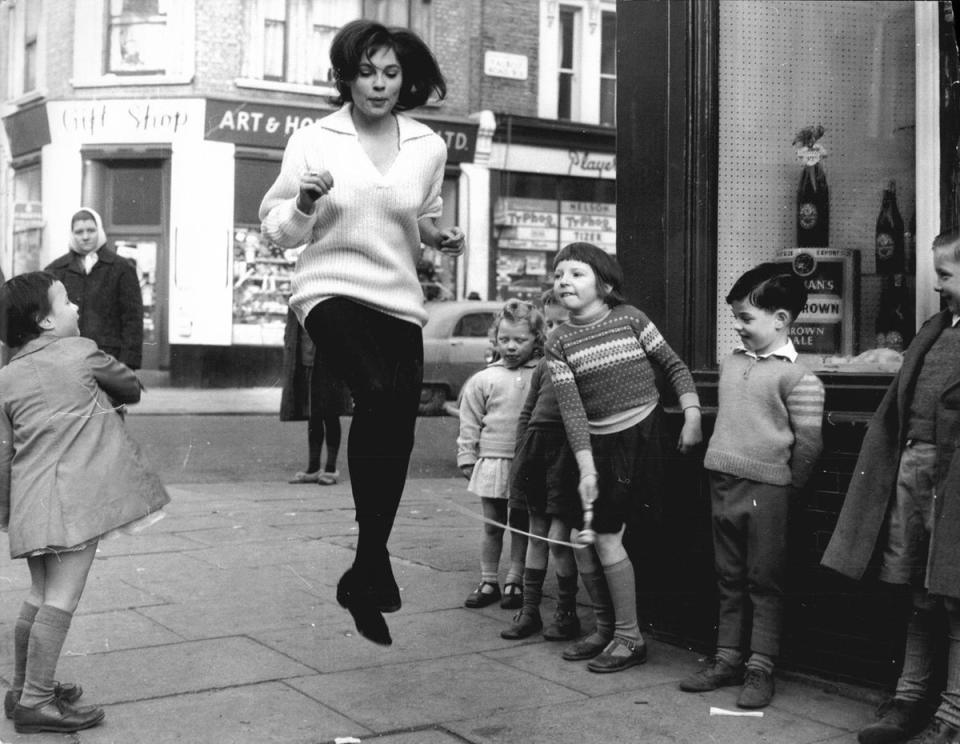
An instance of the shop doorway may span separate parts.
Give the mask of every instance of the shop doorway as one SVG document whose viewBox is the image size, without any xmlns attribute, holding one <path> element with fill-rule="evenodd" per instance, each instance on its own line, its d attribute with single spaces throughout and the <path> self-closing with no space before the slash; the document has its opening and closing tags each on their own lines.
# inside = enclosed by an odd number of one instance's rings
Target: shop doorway
<svg viewBox="0 0 960 744">
<path fill-rule="evenodd" d="M 102 216 L 107 237 L 121 255 L 134 261 L 140 282 L 144 309 L 144 337 L 142 367 L 146 370 L 165 370 L 169 368 L 168 314 L 169 199 L 170 167 L 169 152 L 124 154 L 84 152 L 83 203 L 92 205 Z"/>
</svg>

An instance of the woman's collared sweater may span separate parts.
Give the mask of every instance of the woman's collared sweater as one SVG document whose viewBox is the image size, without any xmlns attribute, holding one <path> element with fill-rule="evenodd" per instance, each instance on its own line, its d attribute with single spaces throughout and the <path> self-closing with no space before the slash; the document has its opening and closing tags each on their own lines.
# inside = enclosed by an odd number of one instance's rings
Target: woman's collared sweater
<svg viewBox="0 0 960 744">
<path fill-rule="evenodd" d="M 345 297 L 402 320 L 424 325 L 427 317 L 415 265 L 420 254 L 419 219 L 440 217 L 442 206 L 440 195 L 446 159 L 446 145 L 428 126 L 402 114 L 397 114 L 400 146 L 399 154 L 385 175 L 380 173 L 363 150 L 351 117 L 349 103 L 336 112 L 293 133 L 285 150 L 280 175 L 264 197 L 260 209 L 263 235 L 283 248 L 308 244 L 297 261 L 289 304 L 302 324 L 313 307 L 330 297 Z M 300 179 L 305 171 L 329 170 L 334 184 L 328 194 L 317 200 L 313 214 L 304 214 L 296 208 Z"/>
<path fill-rule="evenodd" d="M 501 361 L 494 362 L 468 379 L 462 390 L 460 398 L 460 430 L 457 442 L 458 446 L 457 461 L 458 467 L 471 465 L 481 458 L 514 458 L 518 419 L 529 391 L 531 377 L 539 360 L 533 359 L 518 368 L 509 370 Z"/>
</svg>

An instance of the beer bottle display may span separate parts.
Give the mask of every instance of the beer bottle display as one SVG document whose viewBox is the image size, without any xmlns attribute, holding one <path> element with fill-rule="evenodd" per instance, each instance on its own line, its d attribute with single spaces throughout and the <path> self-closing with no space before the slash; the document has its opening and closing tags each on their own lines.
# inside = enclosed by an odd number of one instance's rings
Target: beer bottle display
<svg viewBox="0 0 960 744">
<path fill-rule="evenodd" d="M 797 209 L 796 220 L 797 236 L 796 241 L 798 247 L 827 247 L 829 240 L 829 194 L 825 174 L 821 162 L 825 150 L 816 142 L 824 132 L 822 126 L 804 128 L 797 136 L 793 143 L 802 145 L 796 153 L 803 167 L 797 193 Z"/>
<path fill-rule="evenodd" d="M 897 205 L 896 196 L 896 186 L 894 181 L 890 181 L 883 193 L 883 198 L 880 212 L 876 222 L 875 245 L 876 273 L 885 276 L 901 273 L 905 271 L 904 224 Z"/>
<path fill-rule="evenodd" d="M 884 277 L 879 310 L 876 321 L 876 342 L 878 348 L 888 348 L 902 353 L 913 338 L 915 325 L 914 318 L 913 302 L 904 273 L 897 273 Z"/>
</svg>

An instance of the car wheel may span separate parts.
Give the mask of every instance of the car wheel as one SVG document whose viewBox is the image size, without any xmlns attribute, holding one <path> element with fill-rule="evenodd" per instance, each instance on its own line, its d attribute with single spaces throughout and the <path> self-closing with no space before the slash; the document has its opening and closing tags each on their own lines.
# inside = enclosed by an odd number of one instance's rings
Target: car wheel
<svg viewBox="0 0 960 744">
<path fill-rule="evenodd" d="M 422 388 L 419 408 L 419 414 L 423 416 L 438 416 L 444 413 L 443 406 L 447 399 L 445 389 L 439 386 L 425 386 Z"/>
</svg>

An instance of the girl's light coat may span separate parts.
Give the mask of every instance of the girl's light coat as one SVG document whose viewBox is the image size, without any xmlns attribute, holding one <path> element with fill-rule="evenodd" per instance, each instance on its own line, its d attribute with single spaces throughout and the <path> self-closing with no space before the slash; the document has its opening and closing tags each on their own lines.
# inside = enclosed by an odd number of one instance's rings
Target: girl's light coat
<svg viewBox="0 0 960 744">
<path fill-rule="evenodd" d="M 8 530 L 11 557 L 24 557 L 35 550 L 47 547 L 72 547 L 141 518 L 163 507 L 170 500 L 159 478 L 147 468 L 138 446 L 128 435 L 116 405 L 140 401 L 140 381 L 130 369 L 98 349 L 93 341 L 80 337 L 60 338 L 46 333 L 18 349 L 7 366 L 0 369 L 0 528 Z"/>
</svg>

